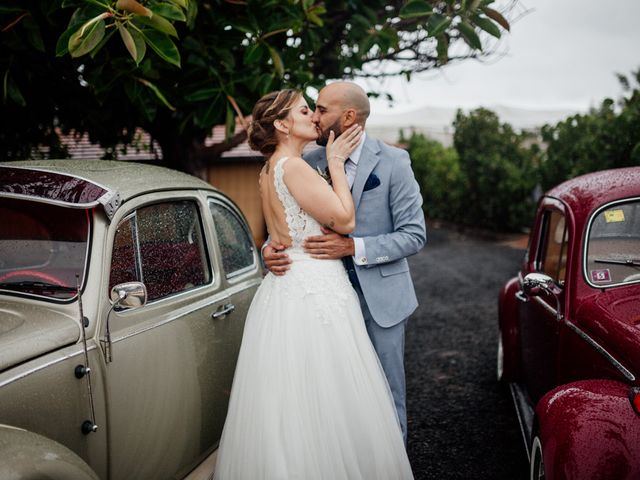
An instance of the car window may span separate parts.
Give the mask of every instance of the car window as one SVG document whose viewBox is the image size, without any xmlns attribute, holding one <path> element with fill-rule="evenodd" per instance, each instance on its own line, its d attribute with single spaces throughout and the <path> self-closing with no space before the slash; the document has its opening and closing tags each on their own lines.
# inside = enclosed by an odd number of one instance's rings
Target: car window
<svg viewBox="0 0 640 480">
<path fill-rule="evenodd" d="M 119 223 L 115 234 L 109 288 L 126 281 L 140 281 L 145 284 L 150 301 L 187 290 L 208 283 L 211 277 L 203 241 L 202 228 L 197 206 L 193 201 L 180 201 L 155 204 L 140 208 Z"/>
<path fill-rule="evenodd" d="M 255 251 L 254 243 L 246 225 L 236 214 L 227 207 L 214 201 L 210 201 L 210 209 L 214 222 L 219 245 L 222 256 L 223 266 L 227 277 L 236 275 L 253 268 L 255 261 L 254 251 Z"/>
<path fill-rule="evenodd" d="M 598 211 L 594 216 L 590 225 L 587 243 L 586 268 L 587 278 L 593 285 L 604 286 L 640 281 L 640 199 L 624 203 L 618 203 Z"/>
<path fill-rule="evenodd" d="M 556 282 L 561 283 L 565 280 L 567 253 L 567 229 L 564 215 L 555 210 L 548 210 L 544 213 L 541 243 L 538 259 L 538 270 L 553 278 Z"/>
<path fill-rule="evenodd" d="M 0 198 L 0 217 L 2 224 L 0 231 L 0 289 L 62 300 L 73 298 L 76 294 L 77 281 L 82 284 L 87 261 L 88 243 L 91 218 L 89 210 L 72 208 L 25 200 Z"/>
</svg>

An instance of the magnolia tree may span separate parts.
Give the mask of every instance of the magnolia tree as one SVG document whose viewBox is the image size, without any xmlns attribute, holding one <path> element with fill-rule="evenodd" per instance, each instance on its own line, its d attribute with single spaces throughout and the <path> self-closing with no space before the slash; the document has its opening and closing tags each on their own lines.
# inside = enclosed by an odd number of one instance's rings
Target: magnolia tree
<svg viewBox="0 0 640 480">
<path fill-rule="evenodd" d="M 117 157 L 116 144 L 135 145 L 135 130 L 142 127 L 161 147 L 165 165 L 193 173 L 245 139 L 245 130 L 234 132 L 236 118 L 245 118 L 257 98 L 271 90 L 289 86 L 306 90 L 321 87 L 328 79 L 362 77 L 407 76 L 466 59 L 484 59 L 498 54 L 499 39 L 507 29 L 519 0 L 502 3 L 502 9 L 494 8 L 494 0 L 395 1 L 313 0 L 220 0 L 216 1 L 170 0 L 9 0 L 0 5 L 0 72 L 3 76 L 3 97 L 0 134 L 0 150 L 4 159 L 31 157 L 47 149 L 50 157 L 66 154 L 56 132 L 86 132 L 106 149 L 107 156 Z M 205 147 L 204 140 L 215 124 L 226 124 L 226 142 Z"/>
</svg>

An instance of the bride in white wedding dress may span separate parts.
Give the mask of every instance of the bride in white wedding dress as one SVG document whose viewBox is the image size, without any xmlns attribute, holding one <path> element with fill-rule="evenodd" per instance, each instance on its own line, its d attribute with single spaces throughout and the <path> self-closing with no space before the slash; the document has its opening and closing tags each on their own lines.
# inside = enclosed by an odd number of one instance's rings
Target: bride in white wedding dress
<svg viewBox="0 0 640 480">
<path fill-rule="evenodd" d="M 307 236 L 321 234 L 321 224 L 345 235 L 354 229 L 354 207 L 344 169 L 345 160 L 361 139 L 361 127 L 354 126 L 334 141 L 332 135 L 326 148 L 332 186 L 301 158 L 303 147 L 319 135 L 311 119 L 313 113 L 300 93 L 293 90 L 282 90 L 265 96 L 255 105 L 249 139 L 253 147 L 261 151 L 268 159 L 260 175 L 260 190 L 265 218 L 272 243 L 285 245 L 292 261 L 290 270 L 283 276 L 267 274 L 252 303 L 247 318 L 214 476 L 217 480 L 392 480 L 413 478 L 391 394 L 383 371 L 366 331 L 358 299 L 341 261 L 314 259 L 303 251 L 302 244 Z"/>
</svg>

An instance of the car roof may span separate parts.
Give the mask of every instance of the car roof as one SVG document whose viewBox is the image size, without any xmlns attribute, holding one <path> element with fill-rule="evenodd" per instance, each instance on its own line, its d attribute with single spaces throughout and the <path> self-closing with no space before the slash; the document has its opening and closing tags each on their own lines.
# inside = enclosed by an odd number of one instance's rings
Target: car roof
<svg viewBox="0 0 640 480">
<path fill-rule="evenodd" d="M 146 192 L 181 189 L 201 189 L 216 190 L 212 185 L 196 177 L 174 170 L 162 167 L 139 163 L 126 161 L 92 160 L 35 160 L 31 161 L 17 161 L 0 163 L 4 167 L 15 167 L 47 171 L 64 174 L 84 179 L 96 184 L 118 192 L 122 202 Z"/>
<path fill-rule="evenodd" d="M 565 203 L 574 211 L 579 211 L 589 212 L 602 205 L 617 200 L 632 197 L 640 196 L 640 167 L 623 168 L 599 171 L 576 177 L 560 184 L 547 192 L 546 196 L 557 198 Z"/>
</svg>

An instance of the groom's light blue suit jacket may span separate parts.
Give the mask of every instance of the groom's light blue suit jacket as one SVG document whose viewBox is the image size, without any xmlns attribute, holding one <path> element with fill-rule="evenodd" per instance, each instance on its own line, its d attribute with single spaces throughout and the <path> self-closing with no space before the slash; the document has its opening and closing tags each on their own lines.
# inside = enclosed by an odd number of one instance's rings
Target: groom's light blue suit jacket
<svg viewBox="0 0 640 480">
<path fill-rule="evenodd" d="M 367 260 L 367 265 L 355 265 L 360 286 L 370 312 L 375 322 L 382 327 L 390 327 L 407 318 L 416 308 L 418 304 L 406 257 L 417 253 L 426 243 L 426 228 L 422 205 L 422 197 L 412 169 L 408 153 L 367 136 L 358 163 L 352 193 L 356 210 L 356 226 L 352 236 L 363 238 Z M 321 148 L 305 155 L 305 160 L 314 168 L 324 170 L 327 165 L 325 149 Z"/>
</svg>

